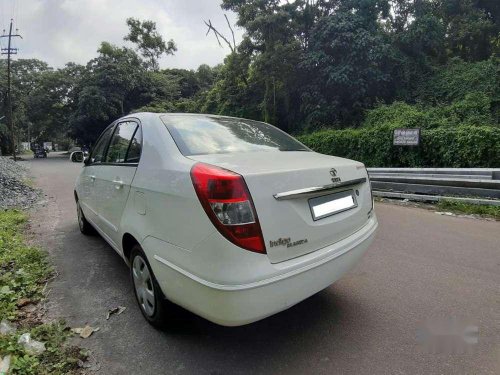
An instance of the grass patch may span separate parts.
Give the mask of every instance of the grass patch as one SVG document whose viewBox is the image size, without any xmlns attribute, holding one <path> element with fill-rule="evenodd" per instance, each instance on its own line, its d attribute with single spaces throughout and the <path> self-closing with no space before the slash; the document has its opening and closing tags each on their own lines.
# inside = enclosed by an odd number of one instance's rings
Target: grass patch
<svg viewBox="0 0 500 375">
<path fill-rule="evenodd" d="M 0 320 L 6 320 L 19 327 L 16 332 L 6 335 L 0 335 L 0 357 L 11 355 L 10 373 L 19 374 L 65 374 L 77 371 L 78 367 L 77 362 L 85 357 L 78 348 L 66 346 L 65 342 L 71 334 L 67 329 L 64 322 L 41 323 L 39 319 L 29 319 L 21 306 L 27 304 L 32 306 L 42 299 L 45 284 L 53 272 L 45 254 L 38 248 L 26 245 L 23 235 L 23 231 L 27 218 L 26 214 L 17 210 L 0 211 Z M 45 343 L 46 351 L 39 355 L 29 355 L 18 342 L 19 336 L 27 332 L 31 333 L 31 338 Z"/>
<path fill-rule="evenodd" d="M 495 218 L 496 220 L 500 220 L 500 206 L 475 205 L 456 201 L 442 200 L 437 203 L 437 208 L 442 211 L 449 211 L 454 213 L 465 214 L 472 214 Z"/>
<path fill-rule="evenodd" d="M 26 213 L 16 210 L 7 210 L 0 213 L 0 316 L 12 320 L 16 320 L 18 312 L 17 305 L 18 300 L 25 298 L 37 302 L 42 296 L 42 291 L 46 281 L 50 277 L 52 270 L 46 258 L 45 254 L 36 248 L 25 244 L 22 234 L 22 230 L 27 219 Z"/>
</svg>

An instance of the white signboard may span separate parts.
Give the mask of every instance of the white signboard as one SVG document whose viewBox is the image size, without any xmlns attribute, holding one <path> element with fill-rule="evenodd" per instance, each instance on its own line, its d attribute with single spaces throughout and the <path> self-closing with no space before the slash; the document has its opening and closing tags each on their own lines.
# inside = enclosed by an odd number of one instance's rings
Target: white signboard
<svg viewBox="0 0 500 375">
<path fill-rule="evenodd" d="M 418 146 L 420 142 L 420 129 L 418 128 L 408 129 L 410 128 L 402 128 L 400 129 L 394 129 L 393 138 L 393 145 L 398 146 Z"/>
</svg>

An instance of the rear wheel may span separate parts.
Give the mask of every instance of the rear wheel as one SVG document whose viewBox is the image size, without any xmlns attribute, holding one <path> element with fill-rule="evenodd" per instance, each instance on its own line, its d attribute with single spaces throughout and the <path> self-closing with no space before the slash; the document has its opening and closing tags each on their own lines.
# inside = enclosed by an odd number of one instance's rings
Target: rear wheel
<svg viewBox="0 0 500 375">
<path fill-rule="evenodd" d="M 76 202 L 77 208 L 77 215 L 79 228 L 81 232 L 85 235 L 89 235 L 94 233 L 94 229 L 91 224 L 87 221 L 84 215 L 80 205 L 78 201 Z"/>
<path fill-rule="evenodd" d="M 138 245 L 134 245 L 132 249 L 130 261 L 131 266 L 130 270 L 131 278 L 134 288 L 134 292 L 141 312 L 147 321 L 152 325 L 158 328 L 166 328 L 172 319 L 175 308 L 173 304 L 166 300 L 160 288 L 142 248 Z"/>
</svg>

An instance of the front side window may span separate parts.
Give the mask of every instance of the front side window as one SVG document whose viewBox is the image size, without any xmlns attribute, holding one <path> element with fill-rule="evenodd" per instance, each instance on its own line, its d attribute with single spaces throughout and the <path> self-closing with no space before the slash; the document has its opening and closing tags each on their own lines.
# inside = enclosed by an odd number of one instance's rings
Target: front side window
<svg viewBox="0 0 500 375">
<path fill-rule="evenodd" d="M 111 140 L 106 157 L 106 163 L 136 163 L 139 161 L 140 151 L 140 142 L 137 137 L 137 133 L 138 127 L 137 123 L 131 121 L 119 123 L 117 126 Z"/>
<path fill-rule="evenodd" d="M 181 153 L 186 156 L 205 154 L 213 154 L 258 151 L 310 151 L 309 149 L 284 132 L 266 123 L 250 120 L 217 116 L 168 115 L 160 117 L 169 130 Z"/>
<path fill-rule="evenodd" d="M 113 129 L 113 127 L 111 126 L 103 132 L 97 143 L 93 149 L 90 158 L 90 164 L 98 164 L 104 162 L 104 155 L 106 148 L 107 145 L 111 136 L 111 133 Z"/>
</svg>

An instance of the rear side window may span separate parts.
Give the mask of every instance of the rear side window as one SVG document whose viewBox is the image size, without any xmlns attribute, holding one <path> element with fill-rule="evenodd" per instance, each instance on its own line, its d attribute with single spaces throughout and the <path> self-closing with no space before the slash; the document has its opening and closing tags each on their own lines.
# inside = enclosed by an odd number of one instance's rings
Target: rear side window
<svg viewBox="0 0 500 375">
<path fill-rule="evenodd" d="M 107 145 L 111 136 L 111 133 L 113 129 L 113 127 L 111 126 L 103 132 L 103 133 L 96 144 L 92 151 L 90 158 L 90 163 L 92 164 L 96 164 L 104 162 L 104 155 L 106 148 Z"/>
<path fill-rule="evenodd" d="M 141 128 L 142 127 L 138 126 L 129 146 L 129 149 L 127 154 L 126 161 L 129 163 L 138 163 L 140 159 L 142 144 L 142 133 Z"/>
<path fill-rule="evenodd" d="M 140 152 L 140 134 L 137 134 L 139 127 L 136 122 L 129 121 L 127 122 L 122 122 L 117 125 L 111 139 L 106 158 L 106 163 L 135 163 L 139 162 Z"/>
<path fill-rule="evenodd" d="M 243 119 L 213 116 L 167 115 L 160 117 L 169 130 L 181 153 L 186 156 L 193 155 L 244 152 L 255 151 L 311 151 L 292 137 L 280 130 L 268 124 L 256 121 Z"/>
</svg>

